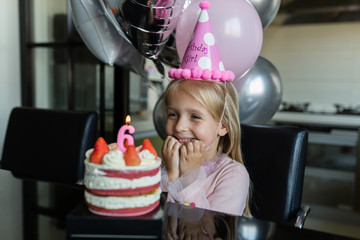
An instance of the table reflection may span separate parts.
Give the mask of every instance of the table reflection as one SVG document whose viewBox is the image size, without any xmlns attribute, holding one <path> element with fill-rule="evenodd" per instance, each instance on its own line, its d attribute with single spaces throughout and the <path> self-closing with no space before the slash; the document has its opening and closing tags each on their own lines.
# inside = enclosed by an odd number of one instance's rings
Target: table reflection
<svg viewBox="0 0 360 240">
<path fill-rule="evenodd" d="M 142 216 L 130 217 L 117 217 L 101 216 L 91 213 L 83 203 L 79 204 L 67 217 L 67 239 L 89 239 L 93 240 L 98 239 L 174 239 L 195 240 L 200 239 L 259 240 L 320 240 L 355 240 L 351 238 L 303 228 L 301 229 L 291 226 L 278 223 L 251 218 L 241 217 L 184 205 L 162 201 L 159 207 L 151 212 Z"/>
<path fill-rule="evenodd" d="M 252 240 L 265 239 L 274 239 L 275 234 L 276 230 L 276 224 L 277 223 L 258 220 L 251 219 L 243 217 L 239 217 L 237 220 L 236 239 Z"/>
<path fill-rule="evenodd" d="M 216 240 L 229 239 L 242 239 L 246 240 L 269 239 L 273 239 L 276 229 L 276 224 L 272 222 L 268 222 L 256 220 L 249 218 L 235 216 L 212 211 L 179 204 L 167 203 L 165 206 L 165 214 L 164 237 L 169 240 L 178 239 L 212 239 Z"/>
</svg>

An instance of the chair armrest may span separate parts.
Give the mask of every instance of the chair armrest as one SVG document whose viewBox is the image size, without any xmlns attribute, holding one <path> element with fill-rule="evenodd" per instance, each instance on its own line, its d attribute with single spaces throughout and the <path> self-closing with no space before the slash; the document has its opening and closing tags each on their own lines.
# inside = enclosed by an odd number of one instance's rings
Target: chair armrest
<svg viewBox="0 0 360 240">
<path fill-rule="evenodd" d="M 306 205 L 302 207 L 301 208 L 297 214 L 296 218 L 296 222 L 295 222 L 294 226 L 301 229 L 303 226 L 305 222 L 307 216 L 311 209 L 310 206 Z"/>
</svg>

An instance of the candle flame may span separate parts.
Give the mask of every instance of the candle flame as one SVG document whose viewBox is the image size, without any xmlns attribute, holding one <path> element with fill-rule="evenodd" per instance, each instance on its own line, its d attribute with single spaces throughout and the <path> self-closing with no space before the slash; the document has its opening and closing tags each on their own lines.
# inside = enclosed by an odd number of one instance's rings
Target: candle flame
<svg viewBox="0 0 360 240">
<path fill-rule="evenodd" d="M 130 115 L 127 115 L 126 118 L 125 122 L 127 123 L 125 124 L 130 124 L 131 123 L 131 119 Z"/>
</svg>

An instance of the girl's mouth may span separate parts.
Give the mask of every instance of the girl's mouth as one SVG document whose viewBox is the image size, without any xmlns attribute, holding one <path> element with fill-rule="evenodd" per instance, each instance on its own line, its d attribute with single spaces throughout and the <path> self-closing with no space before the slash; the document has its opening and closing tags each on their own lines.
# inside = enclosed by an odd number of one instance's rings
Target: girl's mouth
<svg viewBox="0 0 360 240">
<path fill-rule="evenodd" d="M 180 142 L 178 143 L 184 144 L 192 140 L 194 138 L 178 138 L 176 139 Z"/>
</svg>

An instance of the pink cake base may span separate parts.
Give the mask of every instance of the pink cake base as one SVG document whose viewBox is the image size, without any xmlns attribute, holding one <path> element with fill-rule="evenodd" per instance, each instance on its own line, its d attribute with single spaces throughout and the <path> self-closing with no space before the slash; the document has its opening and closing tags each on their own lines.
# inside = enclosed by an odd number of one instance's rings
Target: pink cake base
<svg viewBox="0 0 360 240">
<path fill-rule="evenodd" d="M 104 216 L 123 217 L 138 216 L 143 215 L 150 212 L 156 208 L 159 204 L 161 200 L 159 200 L 154 203 L 148 206 L 144 207 L 133 208 L 115 209 L 111 210 L 98 207 L 92 205 L 87 202 L 86 203 L 88 206 L 89 211 L 90 211 L 95 214 Z"/>
<path fill-rule="evenodd" d="M 123 189 L 112 189 L 108 190 L 104 189 L 90 189 L 86 188 L 86 191 L 92 194 L 104 196 L 121 196 L 138 195 L 145 194 L 153 191 L 160 187 L 160 183 L 158 183 L 151 186 L 142 187 L 131 189 L 133 188 Z"/>
</svg>

